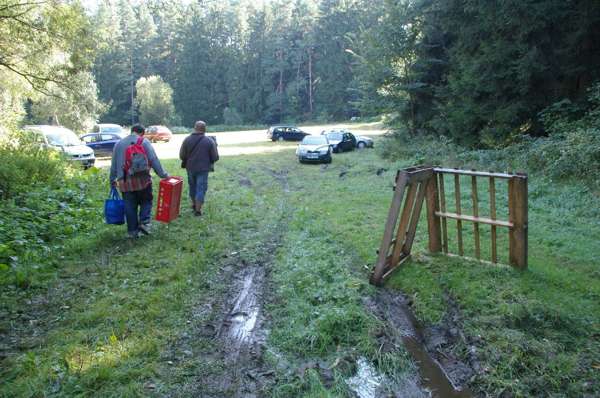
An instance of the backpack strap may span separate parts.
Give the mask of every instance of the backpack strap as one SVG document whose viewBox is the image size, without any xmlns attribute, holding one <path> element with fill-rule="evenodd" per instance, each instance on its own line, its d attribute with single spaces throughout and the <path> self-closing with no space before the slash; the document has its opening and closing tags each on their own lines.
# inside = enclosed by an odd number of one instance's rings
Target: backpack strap
<svg viewBox="0 0 600 398">
<path fill-rule="evenodd" d="M 139 136 L 137 141 L 136 144 L 138 145 L 142 145 L 144 137 L 143 136 Z"/>
</svg>

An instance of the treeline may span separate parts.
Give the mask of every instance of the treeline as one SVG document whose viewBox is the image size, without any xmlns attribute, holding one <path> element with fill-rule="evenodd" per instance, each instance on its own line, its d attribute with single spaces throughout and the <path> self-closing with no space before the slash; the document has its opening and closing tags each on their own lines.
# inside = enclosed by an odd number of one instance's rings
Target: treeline
<svg viewBox="0 0 600 398">
<path fill-rule="evenodd" d="M 81 131 L 95 121 L 130 124 L 139 120 L 190 126 L 199 117 L 211 124 L 244 124 L 341 120 L 356 116 L 391 115 L 395 126 L 406 129 L 410 134 L 444 136 L 466 146 L 501 147 L 524 135 L 540 136 L 551 133 L 547 121 L 552 114 L 575 121 L 592 108 L 587 91 L 600 77 L 600 2 L 585 0 L 518 0 L 496 1 L 453 0 L 279 0 L 256 2 L 249 0 L 197 1 L 186 4 L 176 0 L 101 0 L 93 11 L 83 9 L 78 2 L 50 0 L 35 5 L 0 0 L 0 126 L 48 122 L 60 123 Z"/>
<path fill-rule="evenodd" d="M 401 121 L 412 134 L 432 134 L 449 137 L 462 144 L 495 147 L 524 134 L 537 135 L 549 133 L 540 114 L 545 110 L 559 111 L 577 119 L 594 105 L 586 101 L 587 91 L 600 76 L 600 2 L 587 0 L 514 0 L 498 1 L 452 0 L 443 1 L 421 0 L 410 1 L 386 0 L 380 22 L 370 32 L 370 44 L 366 48 L 365 76 L 387 101 L 378 104 L 377 111 L 398 112 Z"/>
<path fill-rule="evenodd" d="M 262 4 L 247 0 L 203 1 L 185 5 L 173 0 L 151 0 L 132 6 L 130 2 L 122 0 L 117 2 L 102 1 L 93 17 L 97 39 L 100 44 L 93 68 L 101 99 L 111 106 L 101 118 L 108 122 L 129 123 L 136 118 L 133 84 L 140 78 L 159 74 L 173 89 L 173 101 L 181 122 L 187 126 L 200 117 L 212 124 L 270 123 L 319 119 L 326 120 L 347 118 L 361 114 L 359 103 L 375 93 L 361 91 L 356 57 L 352 53 L 351 48 L 363 47 L 364 32 L 377 21 L 379 8 L 364 0 L 321 0 L 269 1 Z"/>
</svg>

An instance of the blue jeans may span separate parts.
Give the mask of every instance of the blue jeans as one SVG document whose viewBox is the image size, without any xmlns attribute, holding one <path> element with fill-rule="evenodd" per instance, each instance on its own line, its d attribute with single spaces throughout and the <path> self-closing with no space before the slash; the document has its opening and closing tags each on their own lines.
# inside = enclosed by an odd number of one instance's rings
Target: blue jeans
<svg viewBox="0 0 600 398">
<path fill-rule="evenodd" d="M 191 199 L 198 201 L 203 203 L 208 186 L 208 171 L 192 172 L 188 171 L 189 194 Z"/>
<path fill-rule="evenodd" d="M 145 224 L 150 222 L 151 218 L 152 202 L 153 198 L 152 193 L 152 185 L 150 185 L 146 188 L 139 191 L 123 192 L 123 199 L 125 203 L 125 215 L 127 223 L 127 229 L 129 233 L 137 232 L 140 224 Z M 138 213 L 138 206 L 139 208 L 139 216 Z"/>
</svg>

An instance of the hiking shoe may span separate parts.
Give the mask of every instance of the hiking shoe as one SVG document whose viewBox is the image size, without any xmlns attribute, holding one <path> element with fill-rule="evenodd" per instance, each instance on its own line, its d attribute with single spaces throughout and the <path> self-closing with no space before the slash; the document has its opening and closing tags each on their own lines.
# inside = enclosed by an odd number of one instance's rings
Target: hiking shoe
<svg viewBox="0 0 600 398">
<path fill-rule="evenodd" d="M 132 232 L 128 232 L 128 239 L 135 239 L 139 238 L 139 233 L 138 231 L 134 231 Z"/>
<path fill-rule="evenodd" d="M 150 223 L 146 223 L 144 224 L 140 224 L 138 227 L 139 231 L 145 235 L 150 235 L 151 233 L 151 225 Z"/>
<path fill-rule="evenodd" d="M 202 212 L 200 211 L 194 211 L 194 216 L 200 217 L 201 215 L 202 217 Z"/>
</svg>

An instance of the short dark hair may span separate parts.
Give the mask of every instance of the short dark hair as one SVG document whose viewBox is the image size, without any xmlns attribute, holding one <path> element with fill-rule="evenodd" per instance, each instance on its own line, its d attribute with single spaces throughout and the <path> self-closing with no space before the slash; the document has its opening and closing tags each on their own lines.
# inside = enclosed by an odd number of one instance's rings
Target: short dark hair
<svg viewBox="0 0 600 398">
<path fill-rule="evenodd" d="M 136 124 L 131 127 L 131 132 L 133 133 L 140 134 L 144 134 L 145 132 L 145 127 L 141 124 Z"/>
</svg>

